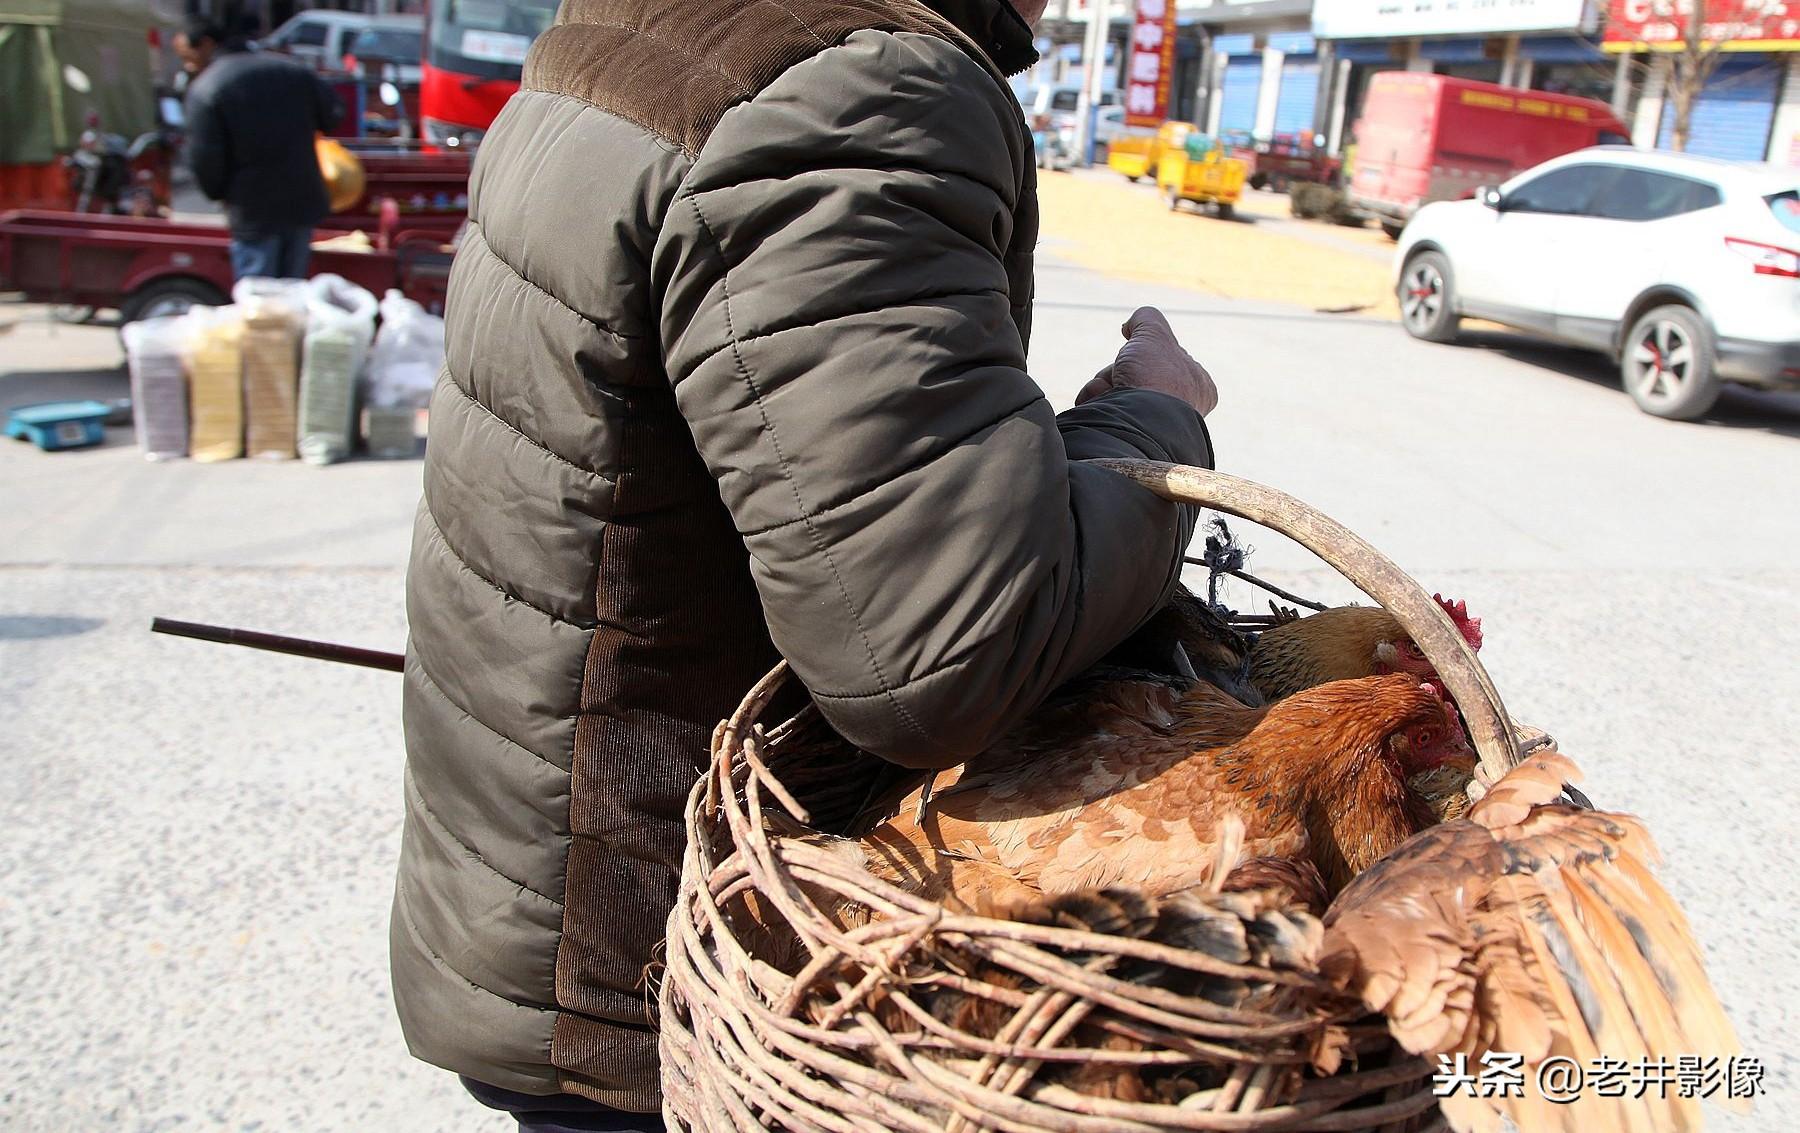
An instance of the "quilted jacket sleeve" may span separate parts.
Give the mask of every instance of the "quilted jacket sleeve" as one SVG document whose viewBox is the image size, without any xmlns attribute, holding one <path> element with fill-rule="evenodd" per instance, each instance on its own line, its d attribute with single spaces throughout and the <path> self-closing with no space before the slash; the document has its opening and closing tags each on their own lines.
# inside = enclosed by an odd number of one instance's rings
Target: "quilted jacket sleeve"
<svg viewBox="0 0 1800 1133">
<path fill-rule="evenodd" d="M 666 364 L 680 407 L 744 539 L 773 639 L 836 728 L 865 749 L 907 766 L 947 766 L 984 748 L 1057 686 L 1114 647 L 1161 605 L 1174 581 L 1195 517 L 1112 474 L 1070 460 L 1107 455 L 1211 464 L 1202 420 L 1179 400 L 1148 391 L 1115 392 L 1056 417 L 1026 370 L 1003 263 L 1030 148 L 1017 109 L 993 78 L 952 44 L 925 36 L 862 31 L 804 63 L 722 118 L 673 204 L 653 256 Z"/>
</svg>

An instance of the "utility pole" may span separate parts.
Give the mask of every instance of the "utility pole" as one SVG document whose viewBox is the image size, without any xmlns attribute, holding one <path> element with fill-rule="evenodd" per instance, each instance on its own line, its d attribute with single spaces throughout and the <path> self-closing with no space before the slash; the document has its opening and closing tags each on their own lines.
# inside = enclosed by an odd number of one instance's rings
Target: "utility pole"
<svg viewBox="0 0 1800 1133">
<path fill-rule="evenodd" d="M 1089 21 L 1083 47 L 1083 78 L 1078 97 L 1076 116 L 1076 147 L 1083 165 L 1091 165 L 1094 157 L 1096 116 L 1100 101 L 1110 21 L 1110 0 L 1089 0 Z"/>
</svg>

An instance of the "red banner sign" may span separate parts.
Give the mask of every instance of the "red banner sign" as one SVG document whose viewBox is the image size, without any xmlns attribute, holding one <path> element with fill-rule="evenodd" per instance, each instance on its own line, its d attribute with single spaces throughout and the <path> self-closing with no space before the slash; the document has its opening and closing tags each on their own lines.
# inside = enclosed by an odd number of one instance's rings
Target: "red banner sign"
<svg viewBox="0 0 1800 1133">
<path fill-rule="evenodd" d="M 1157 127 L 1167 118 L 1174 67 L 1177 29 L 1175 0 L 1136 0 L 1132 34 L 1124 69 L 1126 121 L 1128 125 Z"/>
<path fill-rule="evenodd" d="M 1726 50 L 1800 50 L 1800 3 L 1795 0 L 1703 0 L 1701 6 L 1704 40 L 1724 44 Z M 1681 47 L 1696 0 L 1612 0 L 1603 44 L 1608 51 L 1625 51 L 1640 48 L 1676 50 Z"/>
</svg>

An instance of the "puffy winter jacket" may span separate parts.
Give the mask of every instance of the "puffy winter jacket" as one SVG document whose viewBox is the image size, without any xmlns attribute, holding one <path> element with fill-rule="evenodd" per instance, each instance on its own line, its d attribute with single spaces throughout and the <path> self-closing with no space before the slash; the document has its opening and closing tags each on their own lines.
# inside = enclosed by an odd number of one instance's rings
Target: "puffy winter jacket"
<svg viewBox="0 0 1800 1133">
<path fill-rule="evenodd" d="M 321 78 L 285 55 L 232 50 L 221 54 L 191 83 L 186 95 L 187 158 L 200 188 L 210 198 L 224 202 L 233 235 L 251 238 L 295 226 L 312 226 L 329 214 L 329 201 L 314 148 L 315 135 L 333 128 L 343 111 L 336 94 Z"/>
<path fill-rule="evenodd" d="M 1113 392 L 1057 417 L 1024 369 L 1037 219 L 1031 141 L 1001 72 L 1030 62 L 1030 33 L 1000 0 L 564 0 L 557 23 L 532 48 L 522 85 L 483 142 L 471 186 L 471 222 L 451 275 L 446 369 L 431 407 L 431 439 L 408 583 L 406 825 L 392 926 L 394 992 L 408 1042 L 419 1057 L 495 1085 L 532 1093 L 570 1091 L 630 1110 L 658 1107 L 656 1052 L 641 979 L 671 908 L 682 846 L 681 809 L 715 723 L 784 654 L 831 722 L 858 745 L 901 764 L 945 765 L 972 754 L 1142 623 L 1171 588 L 1194 516 L 1078 459 L 1106 455 L 1211 463 L 1203 422 L 1182 402 L 1150 391 Z"/>
</svg>

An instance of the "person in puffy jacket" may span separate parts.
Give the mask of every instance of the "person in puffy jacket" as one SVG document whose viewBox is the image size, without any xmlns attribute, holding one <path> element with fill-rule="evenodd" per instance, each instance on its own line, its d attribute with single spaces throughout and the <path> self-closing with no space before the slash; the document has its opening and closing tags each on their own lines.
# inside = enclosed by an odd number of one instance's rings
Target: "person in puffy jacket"
<svg viewBox="0 0 1800 1133">
<path fill-rule="evenodd" d="M 657 1038 L 643 982 L 676 894 L 684 800 L 706 762 L 709 733 L 779 657 L 785 657 L 831 724 L 861 748 L 905 767 L 947 766 L 977 752 L 1143 624 L 1169 596 L 1197 516 L 1083 460 L 1116 456 L 1209 465 L 1213 383 L 1153 309 L 1133 314 L 1123 350 L 1060 416 L 1026 371 L 1037 217 L 1032 139 L 1005 77 L 1029 65 L 1041 0 L 568 0 L 530 51 L 522 83 L 482 142 L 471 181 L 470 219 L 449 281 L 446 370 L 438 383 L 407 586 L 405 822 L 389 949 L 397 1008 L 410 1048 L 531 1129 L 660 1129 Z"/>
<path fill-rule="evenodd" d="M 176 36 L 175 47 L 189 78 L 185 99 L 186 150 L 195 181 L 209 199 L 224 202 L 231 233 L 233 276 L 306 277 L 313 227 L 331 211 L 314 146 L 316 135 L 332 129 L 342 112 L 340 101 L 324 80 L 296 61 L 280 55 L 244 50 L 210 24 L 196 21 Z"/>
</svg>

